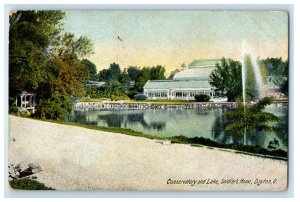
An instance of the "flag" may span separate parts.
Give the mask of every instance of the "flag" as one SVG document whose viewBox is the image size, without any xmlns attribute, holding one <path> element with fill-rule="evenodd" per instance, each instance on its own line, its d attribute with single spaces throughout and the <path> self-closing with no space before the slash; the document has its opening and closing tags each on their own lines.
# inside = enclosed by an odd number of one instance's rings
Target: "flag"
<svg viewBox="0 0 300 202">
<path fill-rule="evenodd" d="M 122 42 L 122 38 L 121 40 L 120 36 L 116 36 L 118 37 L 116 38 Z"/>
</svg>

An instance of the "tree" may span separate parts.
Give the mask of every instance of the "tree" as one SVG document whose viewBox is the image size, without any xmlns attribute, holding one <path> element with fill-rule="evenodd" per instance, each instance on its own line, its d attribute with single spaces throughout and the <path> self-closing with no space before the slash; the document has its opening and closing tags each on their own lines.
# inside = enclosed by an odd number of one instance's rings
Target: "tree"
<svg viewBox="0 0 300 202">
<path fill-rule="evenodd" d="M 281 91 L 284 95 L 288 96 L 288 72 L 289 74 L 288 67 L 288 59 L 287 61 L 283 61 L 282 58 L 268 58 L 261 61 L 264 65 L 267 70 L 272 82 L 279 87 Z"/>
<path fill-rule="evenodd" d="M 263 111 L 266 106 L 271 104 L 272 103 L 272 99 L 268 97 L 265 97 L 252 106 L 242 105 L 244 104 L 240 103 L 237 109 L 230 111 L 225 113 L 225 118 L 226 116 L 229 120 L 229 124 L 225 127 L 225 131 L 227 131 L 233 134 L 240 135 L 245 134 L 245 130 L 247 134 L 255 135 L 255 131 L 266 131 L 270 132 L 273 131 L 273 127 L 268 124 L 272 123 L 276 123 L 280 121 L 280 119 L 276 116 L 271 113 L 265 112 Z"/>
<path fill-rule="evenodd" d="M 70 101 L 73 96 L 80 96 L 84 95 L 86 81 L 90 75 L 90 70 L 80 61 L 83 57 L 92 53 L 92 44 L 90 40 L 84 36 L 76 39 L 73 34 L 63 32 L 61 21 L 64 17 L 66 13 L 59 11 L 18 11 L 10 16 L 9 51 L 9 94 L 12 99 L 19 93 L 23 91 L 29 91 L 37 93 L 37 111 L 36 116 L 54 119 L 59 119 L 64 120 L 67 114 L 72 108 L 72 102 Z"/>
<path fill-rule="evenodd" d="M 150 70 L 150 75 L 151 80 L 165 80 L 166 78 L 164 74 L 165 74 L 165 67 L 161 66 L 162 65 L 158 65 L 155 67 L 151 67 Z"/>
<path fill-rule="evenodd" d="M 113 63 L 111 64 L 110 65 L 110 73 L 109 78 L 110 76 L 109 80 L 118 81 L 120 77 L 121 73 L 121 70 L 119 64 Z"/>
<path fill-rule="evenodd" d="M 75 34 L 69 33 L 65 33 L 58 39 L 61 39 L 56 42 L 56 46 L 53 47 L 53 53 L 57 56 L 64 59 L 65 60 L 72 59 L 72 60 L 76 59 L 80 59 L 93 53 L 93 45 L 91 41 L 91 40 L 84 36 L 80 36 L 77 40 L 74 35 Z"/>
<path fill-rule="evenodd" d="M 34 91 L 38 88 L 38 84 L 42 82 L 42 77 L 43 71 L 41 67 L 45 64 L 50 53 L 50 47 L 53 46 L 58 39 L 61 28 L 60 20 L 62 20 L 66 13 L 59 11 L 18 11 L 10 16 L 9 41 L 9 96 L 14 97 L 19 93 L 23 91 Z"/>
<path fill-rule="evenodd" d="M 113 80 L 111 81 L 106 83 L 103 92 L 104 97 L 109 98 L 112 100 L 117 100 L 128 99 L 128 98 L 126 94 L 126 87 L 122 85 L 122 84 L 115 80 Z"/>
<path fill-rule="evenodd" d="M 226 96 L 229 102 L 235 101 L 240 95 L 241 97 L 242 90 L 241 63 L 238 61 L 234 61 L 230 59 L 228 59 L 222 58 L 220 63 L 216 63 L 216 69 L 212 71 L 209 77 L 210 77 L 209 83 L 214 87 L 216 88 L 215 91 L 219 93 L 222 96 Z"/>
<path fill-rule="evenodd" d="M 129 77 L 131 81 L 137 81 L 140 76 L 141 76 L 141 72 L 142 72 L 139 68 L 134 66 L 130 66 L 129 68 L 128 66 L 127 72 Z"/>
<path fill-rule="evenodd" d="M 113 81 L 119 81 L 121 73 L 121 70 L 119 64 L 113 63 L 112 63 L 108 69 L 104 69 L 99 72 L 99 80 L 102 81 L 108 82 Z"/>
<path fill-rule="evenodd" d="M 93 80 L 95 80 L 97 77 L 97 69 L 95 64 L 89 60 L 87 59 L 83 59 L 81 62 L 85 67 L 88 72 L 89 76 L 88 74 L 88 79 Z"/>
<path fill-rule="evenodd" d="M 175 70 L 173 70 L 170 74 L 168 78 L 168 80 L 172 80 L 175 75 L 181 71 L 182 70 L 177 69 Z"/>
<path fill-rule="evenodd" d="M 148 67 L 144 67 L 141 69 L 141 73 L 139 78 L 138 79 L 136 83 L 136 85 L 138 92 L 142 92 L 143 88 L 143 87 L 148 80 L 165 80 L 166 78 L 164 74 L 165 74 L 165 67 L 164 67 L 160 65 L 156 65 L 158 66 Z"/>
</svg>

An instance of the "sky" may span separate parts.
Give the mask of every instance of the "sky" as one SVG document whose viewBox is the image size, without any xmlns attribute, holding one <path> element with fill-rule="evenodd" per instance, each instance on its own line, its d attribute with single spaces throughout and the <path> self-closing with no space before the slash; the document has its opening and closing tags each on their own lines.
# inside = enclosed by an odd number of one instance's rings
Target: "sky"
<svg viewBox="0 0 300 202">
<path fill-rule="evenodd" d="M 247 44 L 247 46 L 256 57 L 264 58 L 269 57 L 281 57 L 286 60 L 288 56 L 288 13 L 283 11 L 66 11 L 66 16 L 63 22 L 65 31 L 74 33 L 76 37 L 85 36 L 91 39 L 94 45 L 94 54 L 86 57 L 96 64 L 98 70 L 109 68 L 109 64 L 116 62 L 123 68 L 130 66 L 147 66 L 162 65 L 166 67 L 167 73 L 178 68 L 184 63 L 189 63 L 196 59 L 218 59 L 223 57 L 237 60 L 241 60 L 243 52 L 243 44 Z M 118 40 L 119 35 L 122 41 Z"/>
</svg>

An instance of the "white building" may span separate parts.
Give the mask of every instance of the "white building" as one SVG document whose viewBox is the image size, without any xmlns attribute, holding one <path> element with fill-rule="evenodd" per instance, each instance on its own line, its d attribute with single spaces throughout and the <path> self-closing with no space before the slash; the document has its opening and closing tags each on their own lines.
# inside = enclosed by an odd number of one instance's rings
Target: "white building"
<svg viewBox="0 0 300 202">
<path fill-rule="evenodd" d="M 145 84 L 144 89 L 144 94 L 150 99 L 161 99 L 190 100 L 194 100 L 194 96 L 197 94 L 204 94 L 209 95 L 212 99 L 214 96 L 214 89 L 209 83 L 209 76 L 211 72 L 215 67 L 215 64 L 219 62 L 219 60 L 195 60 L 186 67 L 188 68 L 183 70 L 173 76 L 173 80 L 150 80 Z"/>
</svg>

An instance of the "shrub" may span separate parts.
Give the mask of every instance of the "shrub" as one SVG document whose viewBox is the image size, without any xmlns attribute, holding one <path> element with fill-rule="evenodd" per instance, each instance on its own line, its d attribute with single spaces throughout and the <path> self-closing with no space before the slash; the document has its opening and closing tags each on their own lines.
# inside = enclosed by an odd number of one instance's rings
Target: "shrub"
<svg viewBox="0 0 300 202">
<path fill-rule="evenodd" d="M 24 110 L 20 111 L 20 116 L 25 117 L 30 117 L 31 116 L 31 112 L 27 110 Z"/>
<path fill-rule="evenodd" d="M 143 94 L 136 94 L 134 97 L 135 100 L 147 100 L 147 96 Z"/>
<path fill-rule="evenodd" d="M 65 120 L 68 114 L 68 111 L 61 106 L 62 105 L 58 103 L 53 101 L 47 100 L 42 100 L 37 106 L 36 116 L 40 118 L 46 119 L 61 120 Z"/>
<path fill-rule="evenodd" d="M 9 113 L 12 114 L 17 114 L 18 112 L 18 107 L 14 105 L 15 106 L 10 106 L 9 109 Z"/>
<path fill-rule="evenodd" d="M 210 96 L 203 94 L 199 94 L 195 95 L 195 100 L 199 102 L 206 102 L 210 100 Z"/>
</svg>

